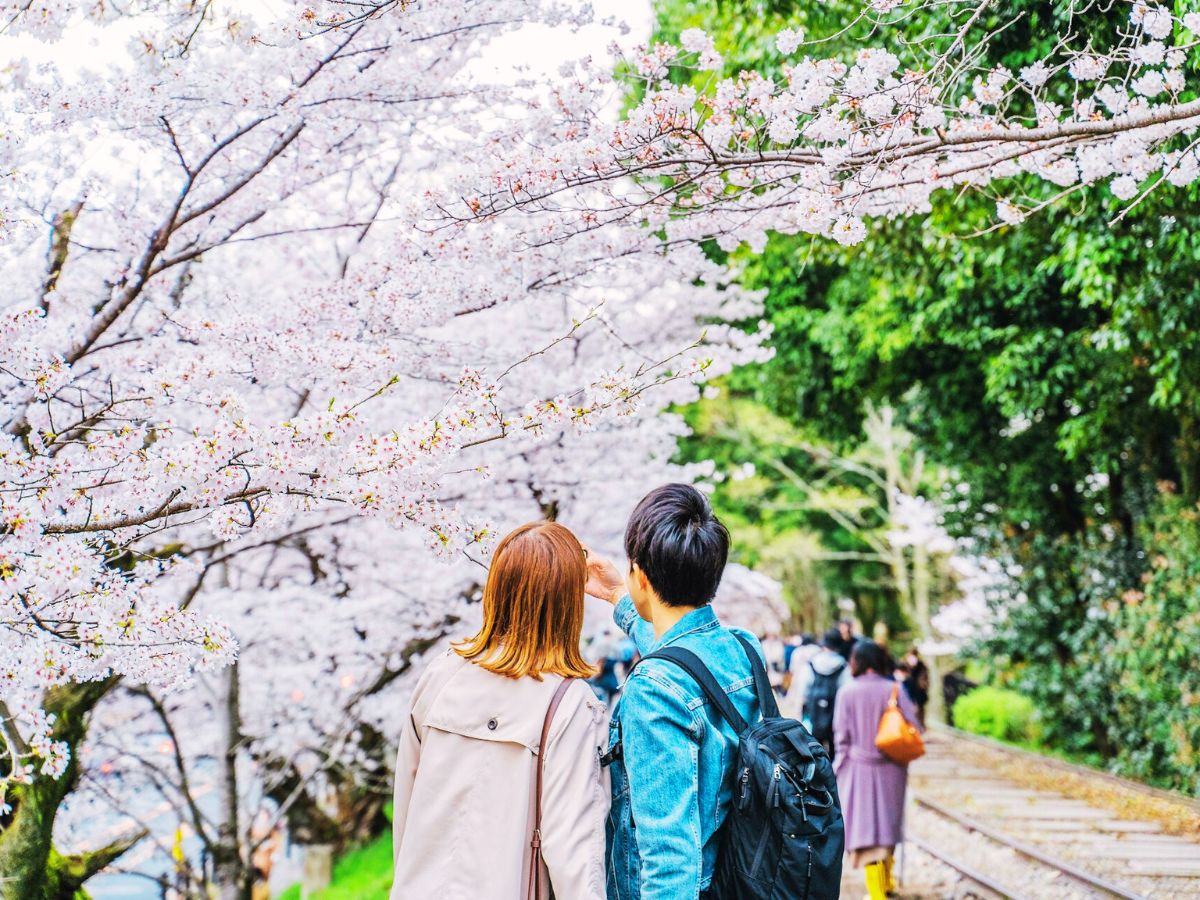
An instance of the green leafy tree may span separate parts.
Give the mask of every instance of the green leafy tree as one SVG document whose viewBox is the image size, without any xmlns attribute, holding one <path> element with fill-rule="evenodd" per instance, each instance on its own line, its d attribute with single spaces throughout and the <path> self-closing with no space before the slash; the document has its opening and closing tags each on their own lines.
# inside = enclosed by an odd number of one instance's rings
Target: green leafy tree
<svg viewBox="0 0 1200 900">
<path fill-rule="evenodd" d="M 928 216 L 873 224 L 864 243 L 848 249 L 803 237 L 772 235 L 760 255 L 740 251 L 727 260 L 743 284 L 765 290 L 775 358 L 727 379 L 735 402 L 759 404 L 814 443 L 853 453 L 868 402 L 895 402 L 899 419 L 931 460 L 954 471 L 969 490 L 949 511 L 949 525 L 1007 563 L 1011 578 L 993 597 L 998 626 L 972 650 L 1035 700 L 1042 714 L 1046 739 L 1079 752 L 1099 754 L 1119 769 L 1168 783 L 1193 784 L 1198 763 L 1180 746 L 1194 746 L 1200 711 L 1160 682 L 1180 681 L 1175 666 L 1199 667 L 1194 623 L 1178 645 L 1156 640 L 1137 653 L 1125 652 L 1136 616 L 1177 612 L 1187 627 L 1194 594 L 1175 563 L 1171 580 L 1147 565 L 1156 536 L 1173 533 L 1171 516 L 1195 511 L 1200 492 L 1200 191 L 1154 192 L 1130 210 L 1100 192 L 1079 193 L 1041 211 L 1018 227 L 995 226 L 994 200 L 981 195 L 937 198 Z M 671 3 L 659 3 L 659 36 L 670 40 L 686 27 L 707 27 L 732 70 L 751 67 L 770 75 L 780 64 L 766 36 L 785 22 L 831 38 L 822 52 L 852 55 L 859 40 L 852 3 Z M 1019 0 L 1002 12 L 1016 23 L 996 36 L 988 60 L 1015 70 L 1044 54 L 1069 6 L 1041 0 Z M 1028 207 L 1041 206 L 1053 188 L 1019 181 L 1002 187 Z M 1089 30 L 1102 36 L 1122 26 L 1124 9 L 1090 10 Z M 810 518 L 801 523 L 827 545 L 851 533 Z M 760 494 L 785 489 L 788 479 L 758 465 Z M 928 10 L 911 33 L 938 34 L 938 10 Z M 1156 588 L 1135 605 L 1112 601 L 1142 589 L 1147 576 Z M 890 48 L 912 63 L 920 45 Z M 1159 501 L 1162 489 L 1175 493 L 1174 508 Z M 826 574 L 826 585 L 855 576 Z"/>
</svg>

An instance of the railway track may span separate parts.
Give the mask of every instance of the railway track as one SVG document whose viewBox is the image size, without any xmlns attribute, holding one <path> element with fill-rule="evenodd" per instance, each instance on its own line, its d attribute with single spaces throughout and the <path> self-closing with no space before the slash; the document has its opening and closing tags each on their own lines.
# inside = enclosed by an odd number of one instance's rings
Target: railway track
<svg viewBox="0 0 1200 900">
<path fill-rule="evenodd" d="M 948 726 L 935 723 L 930 727 L 937 733 L 946 735 L 956 741 L 977 745 L 1045 769 L 1051 769 L 1067 773 L 1120 789 L 1186 808 L 1200 815 L 1200 800 L 1175 791 L 1161 789 L 1089 767 L 1069 762 L 1003 743 L 987 737 L 973 734 Z"/>
<path fill-rule="evenodd" d="M 914 847 L 957 873 L 958 884 L 951 890 L 917 894 L 921 897 L 975 896 L 1035 900 L 1115 897 L 1136 900 L 1200 900 L 1200 844 L 1188 837 L 1168 834 L 1158 821 L 1120 817 L 1112 809 L 1090 804 L 1070 795 L 1070 788 L 1079 782 L 1063 777 L 1058 790 L 1046 785 L 1046 773 L 1070 770 L 1072 775 L 1089 778 L 1173 804 L 1200 819 L 1200 803 L 1034 754 L 960 736 L 947 728 L 931 733 L 926 757 L 911 766 L 907 838 Z M 1013 759 L 1040 776 L 1034 780 L 1009 777 Z"/>
</svg>

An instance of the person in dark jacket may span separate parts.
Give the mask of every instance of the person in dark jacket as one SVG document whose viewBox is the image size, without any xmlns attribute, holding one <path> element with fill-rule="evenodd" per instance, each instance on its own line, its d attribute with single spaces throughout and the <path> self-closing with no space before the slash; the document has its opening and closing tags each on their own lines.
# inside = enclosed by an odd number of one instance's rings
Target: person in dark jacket
<svg viewBox="0 0 1200 900">
<path fill-rule="evenodd" d="M 801 721 L 810 732 L 826 749 L 832 761 L 834 752 L 833 737 L 834 710 L 837 692 L 851 680 L 849 665 L 837 649 L 840 645 L 840 633 L 834 628 L 823 637 L 822 648 L 796 676 L 791 689 L 801 698 Z"/>
<path fill-rule="evenodd" d="M 917 709 L 920 725 L 925 726 L 925 709 L 929 699 L 928 689 L 929 683 L 928 668 L 921 659 L 917 647 L 912 647 L 897 666 L 897 680 L 902 680 L 904 691 Z"/>
<path fill-rule="evenodd" d="M 857 641 L 853 628 L 853 623 L 848 619 L 841 619 L 836 624 L 835 628 L 836 634 L 832 648 L 842 656 L 844 660 L 849 661 L 853 648 Z"/>
</svg>

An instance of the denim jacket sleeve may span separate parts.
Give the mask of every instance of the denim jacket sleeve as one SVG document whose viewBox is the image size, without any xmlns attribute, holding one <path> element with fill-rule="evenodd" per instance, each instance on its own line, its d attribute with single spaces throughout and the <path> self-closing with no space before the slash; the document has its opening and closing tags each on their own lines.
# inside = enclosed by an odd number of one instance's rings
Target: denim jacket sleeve
<svg viewBox="0 0 1200 900">
<path fill-rule="evenodd" d="M 621 704 L 625 767 L 630 774 L 630 802 L 641 862 L 639 900 L 696 900 L 699 895 L 702 873 L 702 845 L 698 790 L 699 741 L 703 727 L 688 706 L 686 698 L 670 682 L 641 665 L 630 678 Z"/>
<path fill-rule="evenodd" d="M 626 593 L 614 608 L 614 620 L 618 627 L 633 639 L 640 654 L 644 656 L 651 652 L 656 640 L 652 625 L 641 618 L 638 613 L 630 595 Z"/>
</svg>

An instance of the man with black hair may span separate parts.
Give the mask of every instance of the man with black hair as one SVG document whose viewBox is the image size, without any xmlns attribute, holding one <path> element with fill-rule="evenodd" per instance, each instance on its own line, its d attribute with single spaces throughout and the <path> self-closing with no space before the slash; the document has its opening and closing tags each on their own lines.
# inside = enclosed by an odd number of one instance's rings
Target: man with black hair
<svg viewBox="0 0 1200 900">
<path fill-rule="evenodd" d="M 861 638 L 855 635 L 853 629 L 853 623 L 850 619 L 842 618 L 836 624 L 834 632 L 835 642 L 831 647 L 842 656 L 845 661 L 849 661 L 854 646 Z"/>
<path fill-rule="evenodd" d="M 653 657 L 640 663 L 629 678 L 613 715 L 606 764 L 611 765 L 613 801 L 608 824 L 607 880 L 609 900 L 674 900 L 702 897 L 712 881 L 720 833 L 733 797 L 737 733 L 707 702 L 700 686 L 677 665 Z M 691 485 L 669 484 L 652 491 L 638 505 L 628 523 L 624 539 L 629 568 L 624 576 L 610 560 L 589 556 L 587 593 L 615 604 L 614 621 L 633 638 L 643 656 L 668 646 L 684 648 L 699 656 L 747 722 L 760 717 L 750 660 L 737 635 L 749 640 L 761 658 L 762 652 L 752 634 L 722 626 L 711 608 L 727 559 L 729 536 L 704 495 Z"/>
</svg>

